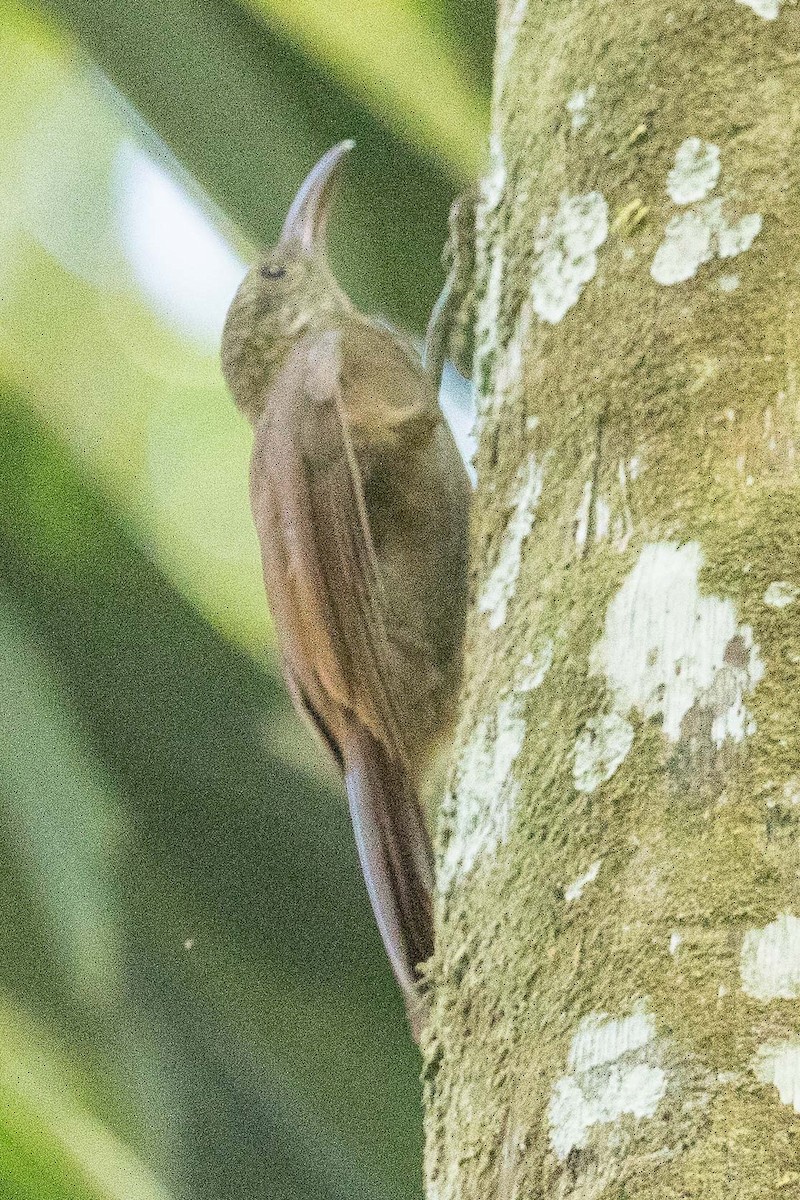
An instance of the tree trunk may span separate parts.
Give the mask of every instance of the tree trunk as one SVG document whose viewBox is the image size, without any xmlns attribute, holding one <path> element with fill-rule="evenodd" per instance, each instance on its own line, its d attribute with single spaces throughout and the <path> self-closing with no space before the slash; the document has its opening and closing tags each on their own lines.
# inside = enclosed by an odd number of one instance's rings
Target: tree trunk
<svg viewBox="0 0 800 1200">
<path fill-rule="evenodd" d="M 440 839 L 437 953 L 431 967 L 435 1007 L 426 1046 L 427 1182 L 429 1200 L 646 1200 L 800 1198 L 800 482 L 796 452 L 799 437 L 800 17 L 788 0 L 676 0 L 675 4 L 505 0 L 500 6 L 490 161 L 478 216 L 476 385 L 480 425 L 473 535 L 474 588 L 457 756 Z"/>
</svg>

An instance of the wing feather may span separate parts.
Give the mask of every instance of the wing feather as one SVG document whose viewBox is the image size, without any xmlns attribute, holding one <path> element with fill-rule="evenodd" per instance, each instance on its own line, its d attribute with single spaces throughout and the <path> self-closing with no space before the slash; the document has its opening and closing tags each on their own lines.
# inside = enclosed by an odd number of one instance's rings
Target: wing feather
<svg viewBox="0 0 800 1200">
<path fill-rule="evenodd" d="M 335 710 L 351 712 L 401 762 L 405 756 L 400 714 L 403 710 L 396 688 L 385 615 L 387 603 L 370 532 L 360 471 L 350 432 L 341 385 L 341 344 L 337 332 L 299 339 L 271 388 L 280 389 L 280 395 L 267 401 L 264 416 L 256 430 L 251 477 L 251 499 L 262 550 L 266 586 L 288 670 L 313 711 L 336 738 L 340 723 Z"/>
<path fill-rule="evenodd" d="M 401 714 L 412 711 L 410 697 L 397 694 L 407 676 L 397 669 L 397 649 L 390 644 L 387 598 L 367 514 L 362 469 L 368 470 L 368 447 L 361 447 L 361 466 L 352 433 L 363 434 L 353 413 L 368 412 L 368 372 L 353 354 L 343 353 L 341 335 L 331 332 L 298 340 L 272 386 L 255 437 L 251 477 L 251 501 L 261 545 L 265 582 L 282 651 L 286 678 L 298 706 L 310 715 L 344 773 L 359 855 L 373 908 L 395 974 L 404 992 L 412 1026 L 418 1036 L 423 1013 L 415 967 L 432 953 L 432 856 L 425 822 L 410 774 Z M 411 406 L 412 419 L 419 419 L 420 405 Z M 396 442 L 401 422 L 388 435 Z"/>
</svg>

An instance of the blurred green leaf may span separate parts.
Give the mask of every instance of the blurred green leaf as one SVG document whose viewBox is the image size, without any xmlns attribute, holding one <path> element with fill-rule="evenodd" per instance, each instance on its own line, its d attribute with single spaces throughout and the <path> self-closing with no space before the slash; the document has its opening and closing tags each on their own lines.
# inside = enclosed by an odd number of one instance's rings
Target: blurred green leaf
<svg viewBox="0 0 800 1200">
<path fill-rule="evenodd" d="M 169 1200 L 168 1195 L 153 1175 L 124 1142 L 103 1125 L 89 1109 L 73 1068 L 68 1067 L 61 1052 L 43 1030 L 5 1002 L 0 1001 L 0 1185 L 5 1200 Z"/>
<path fill-rule="evenodd" d="M 0 752 L 0 778 L 7 800 L 5 815 L 8 834 L 28 868 L 49 925 L 51 947 L 65 958 L 61 965 L 75 995 L 90 1006 L 119 1003 L 120 993 L 109 854 L 118 838 L 117 811 L 84 756 L 77 750 L 74 733 L 53 697 L 53 685 L 31 642 L 12 612 L 4 588 L 0 587 Z"/>
<path fill-rule="evenodd" d="M 4 584 L 0 591 L 0 653 L 4 666 L 0 682 L 0 904 L 3 915 L 2 987 L 54 1019 L 92 1080 L 95 1115 L 112 1116 L 127 1130 L 148 1128 L 166 1155 L 173 1148 L 167 1115 L 168 1093 L 156 1062 L 150 1036 L 128 999 L 129 979 L 120 922 L 119 856 L 127 836 L 123 812 L 102 772 L 82 747 L 78 728 L 64 705 L 62 691 Z"/>
<path fill-rule="evenodd" d="M 430 19 L 430 13 L 412 0 L 372 0 L 367 4 L 344 0 L 327 0 L 323 5 L 310 0 L 245 0 L 248 6 L 331 71 L 355 95 L 363 95 L 373 109 L 424 152 L 434 147 L 456 172 L 470 178 L 477 174 L 487 131 L 487 97 L 484 88 L 470 77 L 454 53 L 455 47 Z"/>
<path fill-rule="evenodd" d="M 233 0 L 137 0 L 106 0 L 99 11 L 93 0 L 42 0 L 43 6 L 70 30 L 196 181 L 256 245 L 274 242 L 296 187 L 317 157 L 331 144 L 346 136 L 355 137 L 359 149 L 348 169 L 332 231 L 332 258 L 342 281 L 358 303 L 420 332 L 442 281 L 439 263 L 450 200 L 473 174 L 462 164 L 457 172 L 441 146 L 432 141 L 424 154 L 410 147 L 404 135 L 330 78 L 326 68 L 273 32 Z M 469 129 L 475 126 L 474 113 L 463 115 Z M 476 142 L 474 161 L 479 162 L 483 147 Z"/>
<path fill-rule="evenodd" d="M 209 617 L 259 654 L 269 639 L 257 545 L 246 495 L 250 432 L 223 387 L 216 351 L 179 335 L 153 312 L 124 250 L 127 214 L 122 204 L 127 177 L 119 173 L 146 160 L 132 160 L 126 126 L 92 82 L 77 74 L 65 50 L 47 39 L 39 24 L 21 20 L 6 27 L 0 53 L 0 106 L 16 112 L 13 138 L 0 133 L 0 219 L 6 219 L 5 249 L 0 262 L 0 363 L 25 389 L 49 423 L 61 431 L 149 544 L 170 575 Z M 65 541 L 58 548 L 80 572 L 86 547 Z M 41 519 L 58 520 L 58 511 L 42 493 Z"/>
<path fill-rule="evenodd" d="M 288 700 L 273 680 L 213 631 L 166 580 L 22 399 L 5 388 L 0 456 L 0 573 L 25 624 L 34 621 L 60 683 L 57 691 L 71 700 L 73 730 L 79 728 L 118 801 L 123 836 L 116 846 L 111 901 L 125 980 L 108 1005 L 68 1017 L 72 1037 L 118 1078 L 113 1046 L 134 1056 L 139 1068 L 128 1066 L 129 1102 L 150 1115 L 141 1128 L 170 1187 L 183 1183 L 192 1197 L 345 1200 L 405 1200 L 419 1194 L 420 1121 L 416 1058 L 367 902 L 344 803 L 273 751 L 274 725 L 285 727 Z M 16 912 L 5 960 L 23 998 L 40 997 L 55 965 L 47 935 L 36 937 L 34 965 L 19 975 L 26 944 Z M 108 865 L 88 857 L 75 889 L 96 887 L 91 871 L 107 878 Z M 84 547 L 79 570 L 65 547 Z M 49 1011 L 59 1007 L 59 991 L 50 987 Z M 16 884 L 7 902 L 27 893 Z M 43 520 L 45 505 L 60 518 Z"/>
</svg>

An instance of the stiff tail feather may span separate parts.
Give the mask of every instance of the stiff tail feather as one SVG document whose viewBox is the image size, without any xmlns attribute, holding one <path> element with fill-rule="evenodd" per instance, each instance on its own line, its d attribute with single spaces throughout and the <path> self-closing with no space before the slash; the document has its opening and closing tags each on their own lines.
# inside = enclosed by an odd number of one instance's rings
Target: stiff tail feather
<svg viewBox="0 0 800 1200">
<path fill-rule="evenodd" d="M 404 994 L 412 1030 L 418 1039 L 424 1014 L 419 992 L 416 968 L 433 953 L 432 902 L 434 879 L 430 840 L 418 797 L 406 770 L 366 729 L 360 727 L 349 730 L 345 753 L 345 782 L 358 852 L 372 907 L 393 971 Z"/>
</svg>

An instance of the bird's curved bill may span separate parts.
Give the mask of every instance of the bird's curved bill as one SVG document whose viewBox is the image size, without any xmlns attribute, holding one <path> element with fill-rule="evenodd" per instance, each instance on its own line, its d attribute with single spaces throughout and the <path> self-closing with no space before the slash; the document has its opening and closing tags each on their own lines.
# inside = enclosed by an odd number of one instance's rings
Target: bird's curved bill
<svg viewBox="0 0 800 1200">
<path fill-rule="evenodd" d="M 336 144 L 325 153 L 308 174 L 298 191 L 287 214 L 282 230 L 281 241 L 299 240 L 305 249 L 311 250 L 324 244 L 330 202 L 342 162 L 356 144 L 349 139 Z"/>
</svg>

